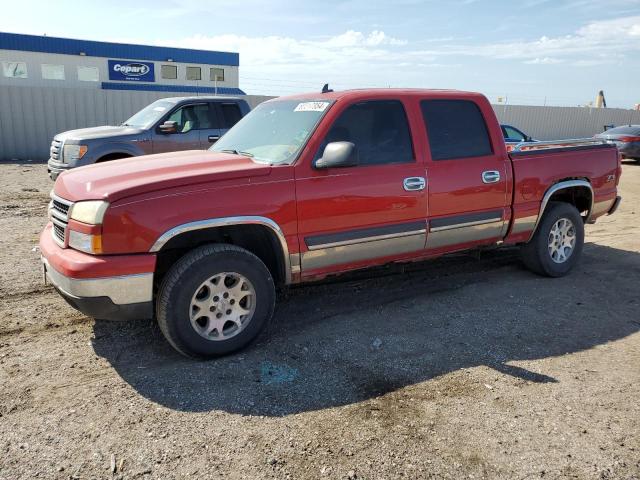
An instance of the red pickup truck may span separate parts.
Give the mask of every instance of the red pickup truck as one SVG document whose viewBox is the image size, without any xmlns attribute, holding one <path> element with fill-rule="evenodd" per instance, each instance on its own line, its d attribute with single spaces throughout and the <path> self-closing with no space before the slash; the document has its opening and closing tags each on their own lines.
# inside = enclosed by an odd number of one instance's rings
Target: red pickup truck
<svg viewBox="0 0 640 480">
<path fill-rule="evenodd" d="M 261 104 L 237 124 L 208 151 L 190 151 L 147 156 L 84 167 L 61 174 L 55 185 L 49 210 L 50 220 L 39 242 L 46 276 L 68 302 L 87 315 L 103 319 L 156 318 L 167 340 L 181 353 L 196 357 L 210 357 L 235 351 L 252 341 L 273 315 L 277 286 L 307 282 L 343 272 L 393 262 L 410 262 L 461 250 L 502 244 L 521 245 L 524 263 L 536 273 L 555 277 L 567 274 L 580 257 L 584 239 L 584 225 L 618 208 L 617 186 L 622 168 L 616 147 L 594 139 L 521 145 L 508 155 L 500 126 L 487 99 L 480 94 L 455 91 L 386 89 L 315 93 L 279 98 Z"/>
</svg>

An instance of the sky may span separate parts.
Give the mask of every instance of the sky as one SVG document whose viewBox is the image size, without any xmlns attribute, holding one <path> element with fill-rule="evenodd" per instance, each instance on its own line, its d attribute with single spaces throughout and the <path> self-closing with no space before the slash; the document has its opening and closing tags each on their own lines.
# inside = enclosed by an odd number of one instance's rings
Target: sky
<svg viewBox="0 0 640 480">
<path fill-rule="evenodd" d="M 530 0 L 510 1 L 488 0 L 396 0 L 389 2 L 365 0 L 307 2 L 284 0 L 224 0 L 134 1 L 112 0 L 108 2 L 65 0 L 0 0 L 0 31 L 97 40 L 240 52 L 240 87 L 250 94 L 279 95 L 318 90 L 327 82 L 335 89 L 382 87 L 450 88 L 483 92 L 493 102 L 533 105 L 584 105 L 594 101 L 599 90 L 603 90 L 609 107 L 631 108 L 640 101 L 640 0 Z"/>
</svg>

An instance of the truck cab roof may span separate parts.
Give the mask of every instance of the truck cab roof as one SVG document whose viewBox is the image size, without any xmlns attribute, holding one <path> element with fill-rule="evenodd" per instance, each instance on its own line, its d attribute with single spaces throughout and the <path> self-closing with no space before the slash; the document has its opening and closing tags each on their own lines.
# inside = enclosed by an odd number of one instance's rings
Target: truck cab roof
<svg viewBox="0 0 640 480">
<path fill-rule="evenodd" d="M 210 95 L 206 96 L 197 96 L 175 97 L 169 97 L 158 99 L 164 101 L 171 102 L 177 104 L 182 102 L 199 101 L 247 101 L 240 96 L 227 96 Z"/>
<path fill-rule="evenodd" d="M 277 98 L 269 101 L 280 100 L 310 100 L 319 101 L 326 100 L 335 101 L 343 99 L 346 100 L 357 100 L 361 98 L 415 97 L 444 98 L 486 98 L 483 94 L 476 92 L 472 92 L 448 89 L 428 89 L 406 88 L 369 88 L 367 89 L 355 89 L 349 90 L 312 93 L 296 94 Z"/>
</svg>

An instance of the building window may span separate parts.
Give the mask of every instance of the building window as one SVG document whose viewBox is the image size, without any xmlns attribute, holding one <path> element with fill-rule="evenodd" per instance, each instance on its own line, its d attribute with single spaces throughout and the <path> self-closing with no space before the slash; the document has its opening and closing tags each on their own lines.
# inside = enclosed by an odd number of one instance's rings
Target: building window
<svg viewBox="0 0 640 480">
<path fill-rule="evenodd" d="M 65 80 L 65 74 L 64 67 L 65 66 L 61 65 L 41 64 L 42 74 L 42 78 L 50 80 Z"/>
<path fill-rule="evenodd" d="M 161 65 L 161 75 L 163 79 L 177 79 L 177 66 L 173 65 Z"/>
<path fill-rule="evenodd" d="M 80 66 L 78 68 L 77 66 L 78 80 L 82 81 L 99 82 L 99 71 L 97 67 L 86 67 Z"/>
<path fill-rule="evenodd" d="M 27 70 L 27 66 L 25 62 L 2 62 L 3 72 L 3 76 L 11 78 L 28 78 Z"/>
<path fill-rule="evenodd" d="M 222 68 L 210 68 L 210 80 L 213 81 L 224 81 L 224 69 Z"/>
<path fill-rule="evenodd" d="M 186 79 L 189 80 L 201 80 L 201 68 L 199 67 L 193 67 L 187 66 L 186 69 Z"/>
</svg>

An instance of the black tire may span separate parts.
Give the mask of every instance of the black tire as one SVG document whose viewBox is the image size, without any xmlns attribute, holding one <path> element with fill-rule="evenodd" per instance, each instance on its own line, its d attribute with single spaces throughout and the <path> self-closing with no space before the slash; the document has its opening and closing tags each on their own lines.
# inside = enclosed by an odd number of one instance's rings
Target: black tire
<svg viewBox="0 0 640 480">
<path fill-rule="evenodd" d="M 159 327 L 170 344 L 179 352 L 186 356 L 197 358 L 210 358 L 228 354 L 246 346 L 256 338 L 273 316 L 276 295 L 273 278 L 266 266 L 258 257 L 243 248 L 226 244 L 211 244 L 194 249 L 178 260 L 166 274 L 157 296 L 156 309 Z M 239 333 L 227 339 L 212 340 L 200 335 L 191 321 L 192 299 L 203 283 L 214 276 L 224 272 L 237 273 L 249 281 L 255 292 L 254 314 Z"/>
<path fill-rule="evenodd" d="M 521 248 L 521 257 L 526 267 L 537 274 L 553 277 L 560 277 L 568 274 L 580 258 L 584 243 L 584 222 L 577 209 L 573 205 L 562 202 L 549 202 L 532 240 Z M 549 244 L 552 227 L 562 218 L 570 220 L 573 224 L 575 231 L 575 245 L 571 254 L 563 263 L 557 263 L 553 260 L 549 251 Z"/>
</svg>

